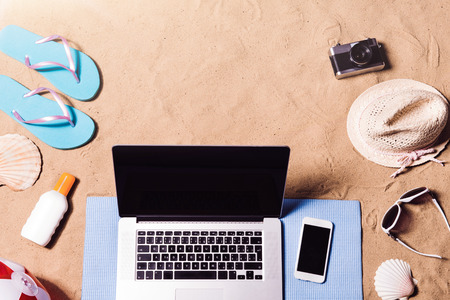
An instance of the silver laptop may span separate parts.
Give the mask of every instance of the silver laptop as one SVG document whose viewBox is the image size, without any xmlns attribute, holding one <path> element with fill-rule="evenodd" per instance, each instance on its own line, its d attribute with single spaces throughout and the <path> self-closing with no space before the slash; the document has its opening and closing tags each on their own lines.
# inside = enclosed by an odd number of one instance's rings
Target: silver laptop
<svg viewBox="0 0 450 300">
<path fill-rule="evenodd" d="M 119 224 L 116 299 L 198 300 L 283 299 L 282 252 L 282 231 L 279 219 L 281 212 L 290 151 L 288 147 L 250 146 L 153 146 L 117 145 L 112 148 L 119 213 L 121 218 Z"/>
</svg>

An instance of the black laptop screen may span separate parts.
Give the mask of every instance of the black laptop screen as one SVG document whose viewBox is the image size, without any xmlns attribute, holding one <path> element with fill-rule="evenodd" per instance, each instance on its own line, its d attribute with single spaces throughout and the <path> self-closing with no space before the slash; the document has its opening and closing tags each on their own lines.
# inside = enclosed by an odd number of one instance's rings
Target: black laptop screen
<svg viewBox="0 0 450 300">
<path fill-rule="evenodd" d="M 228 219 L 232 217 L 279 217 L 283 198 L 289 157 L 289 147 L 252 147 L 230 146 L 130 146 L 113 146 L 114 169 L 120 217 L 129 216 L 163 218 L 197 218 L 201 217 L 212 218 L 223 217 Z"/>
</svg>

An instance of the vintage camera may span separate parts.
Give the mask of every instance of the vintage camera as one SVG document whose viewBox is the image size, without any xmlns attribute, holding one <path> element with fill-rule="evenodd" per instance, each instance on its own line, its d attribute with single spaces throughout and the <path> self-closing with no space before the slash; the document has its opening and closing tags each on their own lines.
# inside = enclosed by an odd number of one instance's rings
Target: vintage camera
<svg viewBox="0 0 450 300">
<path fill-rule="evenodd" d="M 342 45 L 338 44 L 335 46 L 330 48 L 329 52 L 329 56 L 336 78 L 339 79 L 364 73 L 381 70 L 386 66 L 382 56 L 381 47 L 377 42 L 375 38 L 367 38 L 369 39 Z"/>
</svg>

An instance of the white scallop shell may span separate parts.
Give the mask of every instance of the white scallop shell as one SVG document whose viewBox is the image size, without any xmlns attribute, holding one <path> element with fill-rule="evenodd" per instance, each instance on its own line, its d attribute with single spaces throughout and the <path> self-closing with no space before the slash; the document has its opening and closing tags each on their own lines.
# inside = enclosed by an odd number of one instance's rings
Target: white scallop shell
<svg viewBox="0 0 450 300">
<path fill-rule="evenodd" d="M 40 152 L 36 145 L 30 140 L 24 136 L 16 134 L 8 134 L 0 137 L 0 185 L 5 185 L 15 191 L 24 190 L 32 186 L 35 182 L 40 174 L 42 161 Z"/>
<path fill-rule="evenodd" d="M 399 259 L 391 259 L 382 263 L 377 270 L 374 278 L 375 280 L 375 289 L 380 297 L 384 300 L 406 299 L 414 293 L 415 285 L 417 284 L 417 280 L 412 277 L 411 269 L 409 264 Z"/>
</svg>

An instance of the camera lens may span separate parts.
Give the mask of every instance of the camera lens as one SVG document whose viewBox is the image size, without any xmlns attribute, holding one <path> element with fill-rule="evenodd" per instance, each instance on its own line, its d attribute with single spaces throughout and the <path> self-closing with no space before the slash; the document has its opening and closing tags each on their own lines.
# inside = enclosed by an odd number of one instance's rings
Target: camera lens
<svg viewBox="0 0 450 300">
<path fill-rule="evenodd" d="M 352 46 L 351 50 L 350 51 L 350 60 L 357 65 L 364 65 L 368 63 L 371 60 L 372 56 L 372 50 L 365 44 L 360 42 Z"/>
</svg>

